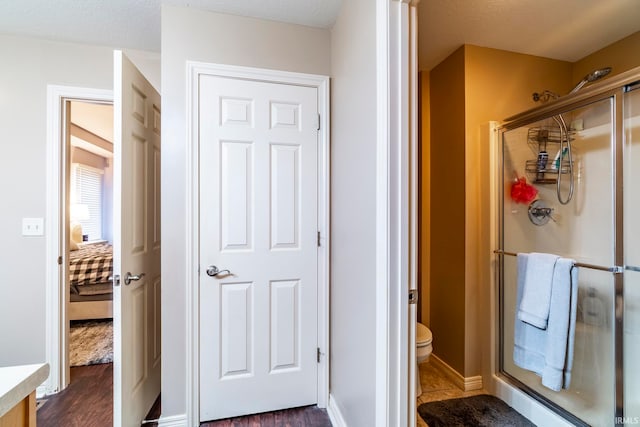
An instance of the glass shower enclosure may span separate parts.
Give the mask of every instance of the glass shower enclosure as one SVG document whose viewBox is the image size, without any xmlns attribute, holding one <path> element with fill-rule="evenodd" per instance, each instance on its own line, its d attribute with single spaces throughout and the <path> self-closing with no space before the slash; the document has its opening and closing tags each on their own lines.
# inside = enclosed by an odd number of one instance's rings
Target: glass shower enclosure
<svg viewBox="0 0 640 427">
<path fill-rule="evenodd" d="M 634 69 L 594 85 L 581 93 L 565 97 L 509 119 L 500 128 L 499 206 L 498 247 L 495 251 L 498 263 L 499 335 L 498 363 L 501 375 L 508 381 L 577 425 L 624 425 L 633 420 L 640 424 L 640 363 L 635 361 L 640 353 L 640 220 L 640 122 L 640 69 Z M 562 306 L 576 321 L 565 342 L 545 342 L 541 345 L 566 346 L 565 373 L 570 371 L 570 382 L 558 392 L 544 386 L 539 375 L 514 363 L 515 338 L 521 331 L 516 314 L 518 307 L 518 253 L 549 253 L 576 260 L 570 274 L 577 275 L 576 299 Z"/>
</svg>

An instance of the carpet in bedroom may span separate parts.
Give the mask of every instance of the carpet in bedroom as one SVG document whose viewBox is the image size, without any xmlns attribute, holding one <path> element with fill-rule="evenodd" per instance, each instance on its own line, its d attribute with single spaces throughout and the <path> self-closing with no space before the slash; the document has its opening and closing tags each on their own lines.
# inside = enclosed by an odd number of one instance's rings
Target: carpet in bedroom
<svg viewBox="0 0 640 427">
<path fill-rule="evenodd" d="M 479 427 L 483 426 L 490 427 L 498 426 L 505 427 L 535 427 L 535 425 L 500 399 L 489 395 L 478 395 L 470 397 L 437 401 L 421 404 L 418 408 L 418 413 L 430 427 Z"/>
<path fill-rule="evenodd" d="M 106 320 L 72 321 L 70 327 L 69 354 L 69 360 L 70 366 L 83 366 L 96 364 L 109 363 L 113 362 L 113 335 L 112 320 Z"/>
</svg>

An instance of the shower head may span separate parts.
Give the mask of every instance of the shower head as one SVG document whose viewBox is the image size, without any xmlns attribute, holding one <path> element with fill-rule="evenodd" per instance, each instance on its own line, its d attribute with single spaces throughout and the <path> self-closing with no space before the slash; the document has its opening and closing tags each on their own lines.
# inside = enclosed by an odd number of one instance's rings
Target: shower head
<svg viewBox="0 0 640 427">
<path fill-rule="evenodd" d="M 607 67 L 601 69 L 595 70 L 585 76 L 569 93 L 574 93 L 581 89 L 585 84 L 593 82 L 600 79 L 604 77 L 610 73 L 612 69 L 611 67 Z"/>
</svg>

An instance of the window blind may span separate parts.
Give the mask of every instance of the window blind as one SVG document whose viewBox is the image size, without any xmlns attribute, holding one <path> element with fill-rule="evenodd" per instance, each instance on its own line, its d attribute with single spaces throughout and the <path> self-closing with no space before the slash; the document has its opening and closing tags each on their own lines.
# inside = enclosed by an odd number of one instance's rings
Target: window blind
<svg viewBox="0 0 640 427">
<path fill-rule="evenodd" d="M 83 233 L 88 235 L 89 241 L 102 239 L 102 224 L 103 174 L 101 171 L 78 164 L 75 171 L 75 195 L 76 203 L 87 205 L 89 210 L 89 219 L 79 221 L 82 227 Z"/>
</svg>

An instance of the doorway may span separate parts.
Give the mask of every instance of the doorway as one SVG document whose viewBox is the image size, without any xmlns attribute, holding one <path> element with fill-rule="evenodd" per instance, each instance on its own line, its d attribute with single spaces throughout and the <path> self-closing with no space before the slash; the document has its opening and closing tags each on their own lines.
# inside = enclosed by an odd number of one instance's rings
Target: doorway
<svg viewBox="0 0 640 427">
<path fill-rule="evenodd" d="M 105 325 L 113 315 L 111 302 L 104 290 L 82 301 L 78 288 L 86 286 L 82 293 L 93 285 L 108 282 L 111 273 L 102 269 L 81 268 L 80 255 L 110 240 L 108 223 L 110 214 L 108 207 L 113 198 L 108 183 L 111 168 L 113 123 L 112 110 L 113 95 L 111 91 L 57 86 L 48 86 L 47 195 L 47 215 L 50 224 L 46 227 L 47 243 L 47 361 L 52 369 L 45 385 L 44 394 L 51 395 L 64 390 L 71 382 L 70 359 L 70 344 L 71 322 L 80 327 L 74 331 L 86 336 L 86 331 L 95 336 L 95 328 L 79 324 L 92 320 L 97 321 L 101 336 L 101 344 L 84 347 L 83 361 L 71 363 L 81 363 L 86 372 L 76 374 L 75 378 L 85 377 L 85 373 L 96 379 L 100 387 L 87 399 L 99 398 L 101 407 L 111 412 L 113 394 L 108 382 L 103 390 L 104 376 L 113 377 L 110 364 L 92 364 L 102 357 L 111 358 L 108 347 L 113 344 L 113 333 Z M 52 396 L 47 399 L 52 401 L 40 411 L 55 412 L 50 406 L 59 404 Z M 98 356 L 89 354 L 99 346 L 103 346 Z M 73 228 L 77 234 L 73 240 Z M 73 111 L 77 115 L 72 119 Z"/>
<path fill-rule="evenodd" d="M 209 409 L 207 396 L 221 396 L 221 390 L 202 390 L 202 376 L 222 368 L 227 376 L 239 383 L 254 375 L 251 371 L 263 366 L 263 377 L 286 376 L 288 390 L 299 390 L 293 383 L 298 382 L 307 397 L 303 404 L 315 404 L 325 408 L 328 400 L 328 149 L 328 77 L 210 64 L 190 63 L 191 88 L 189 105 L 199 106 L 203 82 L 210 81 L 212 90 L 225 89 L 211 106 L 208 123 L 198 123 L 203 107 L 190 110 L 193 137 L 190 141 L 193 164 L 191 213 L 193 217 L 191 265 L 195 267 L 190 295 L 192 335 L 201 338 L 191 341 L 192 376 L 188 377 L 194 394 L 188 396 L 188 406 L 197 410 L 189 414 L 188 424 L 218 417 L 217 408 Z M 207 229 L 203 215 L 209 205 L 200 197 L 207 170 L 213 170 L 213 200 L 222 201 L 221 211 L 212 215 L 213 223 Z M 254 143 L 251 135 L 223 135 L 217 129 L 221 123 L 236 132 L 250 132 L 258 122 L 265 129 L 277 132 Z M 267 363 L 254 362 L 254 354 L 260 344 L 253 339 L 277 333 L 282 341 L 266 343 Z M 272 266 L 270 259 L 277 265 L 288 268 L 300 263 L 307 265 L 307 272 L 288 272 L 287 277 L 282 276 L 282 268 L 265 278 L 257 277 Z M 210 311 L 223 308 L 223 313 L 207 318 L 201 317 L 200 301 L 210 295 Z M 222 349 L 221 363 L 209 367 L 201 364 L 203 351 L 219 355 Z M 259 269 L 236 258 L 243 255 L 256 256 L 262 251 L 268 259 L 259 261 Z M 204 134 L 211 134 L 213 145 L 209 151 L 202 149 L 202 126 L 212 126 Z M 286 396 L 280 399 L 279 408 L 296 406 L 298 401 Z M 252 295 L 265 293 L 263 313 L 251 310 L 261 302 Z M 224 299 L 233 305 L 233 310 L 224 310 Z M 207 232 L 209 241 L 206 245 L 200 233 Z M 234 88 L 237 84 L 257 86 L 253 88 Z M 224 359 L 225 353 L 245 356 Z M 261 100 L 252 100 L 252 94 L 260 93 Z M 259 413 L 272 407 L 250 409 Z M 227 341 L 232 335 L 244 339 Z M 264 332 L 257 330 L 263 325 L 268 327 Z M 273 310 L 278 304 L 285 310 Z M 313 284 L 309 292 L 304 287 Z"/>
<path fill-rule="evenodd" d="M 54 86 L 48 86 L 48 103 L 47 184 L 47 216 L 50 222 L 46 228 L 47 244 L 47 360 L 51 368 L 50 376 L 45 384 L 45 394 L 52 394 L 62 390 L 69 384 L 69 373 L 68 350 L 70 289 L 69 284 L 69 257 L 71 237 L 70 228 L 71 214 L 70 210 L 71 140 L 71 102 L 78 102 L 104 106 L 113 103 L 113 92 L 108 90 Z M 82 317 L 84 308 L 73 314 L 77 317 Z M 78 240 L 82 240 L 82 231 Z M 77 211 L 73 215 L 81 215 Z M 93 313 L 94 309 L 85 314 Z"/>
<path fill-rule="evenodd" d="M 64 107 L 70 119 L 65 122 L 64 134 L 69 155 L 65 157 L 64 178 L 69 210 L 69 220 L 65 222 L 65 235 L 69 236 L 69 255 L 65 259 L 65 267 L 69 273 L 65 277 L 66 317 L 69 321 L 67 333 L 68 351 L 66 373 L 72 367 L 109 363 L 113 361 L 112 301 L 113 289 L 111 278 L 113 274 L 113 107 L 111 103 L 104 103 L 67 100 Z M 73 377 L 66 375 L 69 381 Z"/>
<path fill-rule="evenodd" d="M 70 158 L 70 137 L 63 132 L 70 121 L 67 101 L 114 102 L 113 172 L 113 282 L 113 405 L 111 410 L 115 425 L 131 425 L 140 423 L 160 392 L 160 283 L 160 95 L 121 51 L 114 51 L 114 91 L 48 86 L 48 187 L 47 212 L 51 224 L 45 232 L 47 237 L 47 361 L 52 369 L 45 386 L 45 394 L 60 392 L 68 383 L 66 368 L 68 315 L 66 308 L 69 267 L 64 260 L 68 259 L 71 245 L 69 229 L 66 224 L 71 218 L 70 191 L 66 182 L 67 175 L 64 169 Z"/>
</svg>

